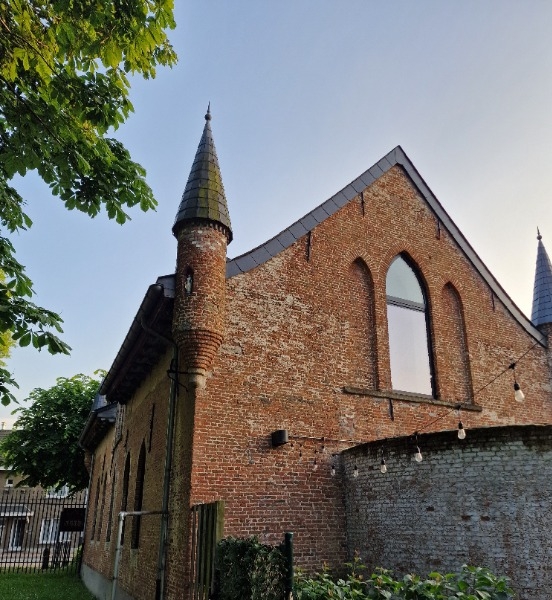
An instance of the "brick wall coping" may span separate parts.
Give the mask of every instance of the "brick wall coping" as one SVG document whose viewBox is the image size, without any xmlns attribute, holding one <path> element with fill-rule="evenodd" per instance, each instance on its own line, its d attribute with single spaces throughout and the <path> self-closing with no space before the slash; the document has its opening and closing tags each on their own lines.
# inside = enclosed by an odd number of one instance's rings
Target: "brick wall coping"
<svg viewBox="0 0 552 600">
<path fill-rule="evenodd" d="M 538 451 L 552 451 L 552 425 L 546 424 L 527 424 L 525 425 L 506 425 L 472 428 L 466 427 L 467 435 L 465 440 L 458 440 L 456 430 L 422 433 L 418 433 L 418 442 L 423 451 L 447 450 L 460 444 L 464 447 L 474 447 L 488 442 L 513 441 L 519 440 Z M 387 456 L 391 453 L 400 455 L 404 452 L 409 455 L 412 451 L 413 435 L 407 435 L 393 438 L 381 439 L 360 444 L 344 450 L 340 454 L 344 457 L 357 457 L 364 456 L 378 458 L 384 445 Z"/>
</svg>

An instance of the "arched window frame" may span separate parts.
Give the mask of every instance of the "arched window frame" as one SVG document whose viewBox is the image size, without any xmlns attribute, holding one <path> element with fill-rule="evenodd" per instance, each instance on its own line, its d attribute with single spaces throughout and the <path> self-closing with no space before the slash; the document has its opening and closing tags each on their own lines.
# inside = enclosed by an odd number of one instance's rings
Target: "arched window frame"
<svg viewBox="0 0 552 600">
<path fill-rule="evenodd" d="M 387 271 L 386 280 L 386 300 L 388 324 L 390 364 L 391 378 L 393 389 L 397 391 L 421 395 L 428 395 L 435 398 L 437 394 L 434 357 L 431 330 L 431 316 L 430 305 L 426 285 L 418 267 L 410 257 L 405 253 L 399 253 L 391 262 Z M 395 306 L 424 314 L 425 328 L 425 339 L 428 361 L 429 386 L 427 392 L 418 390 L 406 389 L 402 389 L 393 385 L 393 353 L 391 335 L 391 318 L 389 308 L 391 306 Z M 419 288 L 422 298 L 422 302 L 418 302 L 405 298 L 394 296 L 388 294 L 388 277 L 393 266 L 397 260 L 402 260 L 412 272 Z"/>
<path fill-rule="evenodd" d="M 122 492 L 121 499 L 121 512 L 127 511 L 128 497 L 129 484 L 131 463 L 130 451 L 126 456 L 123 478 Z M 120 544 L 123 545 L 125 536 L 125 521 L 123 521 L 123 527 L 122 527 Z"/>
<path fill-rule="evenodd" d="M 141 445 L 137 466 L 135 486 L 134 503 L 134 511 L 138 512 L 142 510 L 144 488 L 146 457 L 146 448 L 144 440 Z M 141 522 L 141 515 L 133 516 L 133 521 L 131 537 L 131 548 L 136 550 L 139 546 Z"/>
</svg>

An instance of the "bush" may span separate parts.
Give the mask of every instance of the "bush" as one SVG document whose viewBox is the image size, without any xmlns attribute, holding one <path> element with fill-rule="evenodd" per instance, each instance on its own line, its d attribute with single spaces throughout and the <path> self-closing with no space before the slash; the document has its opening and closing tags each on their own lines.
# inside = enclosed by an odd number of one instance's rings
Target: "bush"
<svg viewBox="0 0 552 600">
<path fill-rule="evenodd" d="M 354 562 L 348 564 L 348 574 L 343 578 L 333 578 L 326 567 L 313 577 L 307 577 L 300 573 L 296 576 L 294 595 L 295 600 L 327 600 L 331 599 L 348 600 L 512 600 L 514 595 L 507 578 L 496 576 L 487 569 L 482 567 L 463 566 L 461 572 L 444 575 L 435 572 L 431 573 L 424 579 L 412 574 L 396 580 L 390 571 L 383 569 L 377 569 L 368 580 L 364 579 L 362 572 L 365 568 L 357 557 Z"/>
<path fill-rule="evenodd" d="M 218 598 L 222 600 L 281 600 L 284 595 L 285 562 L 283 554 L 279 548 L 261 544 L 257 538 L 241 539 L 229 537 L 222 540 L 218 543 L 216 565 L 219 591 Z"/>
</svg>

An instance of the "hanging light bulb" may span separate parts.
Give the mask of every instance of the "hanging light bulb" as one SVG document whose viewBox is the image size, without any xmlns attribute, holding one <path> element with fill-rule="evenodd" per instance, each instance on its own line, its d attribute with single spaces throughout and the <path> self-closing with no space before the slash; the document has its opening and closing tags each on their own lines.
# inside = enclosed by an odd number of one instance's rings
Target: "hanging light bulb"
<svg viewBox="0 0 552 600">
<path fill-rule="evenodd" d="M 516 380 L 514 384 L 514 396 L 516 401 L 519 402 L 523 402 L 525 398 L 525 396 L 519 385 Z"/>
<path fill-rule="evenodd" d="M 509 370 L 510 368 L 513 372 L 514 380 L 514 396 L 516 401 L 519 402 L 523 402 L 525 398 L 525 396 L 520 387 L 518 383 L 516 378 L 515 369 L 516 363 L 513 363 L 509 365 Z"/>
<path fill-rule="evenodd" d="M 313 464 L 312 470 L 315 471 L 318 469 L 318 463 L 316 458 L 315 457 Z"/>
<path fill-rule="evenodd" d="M 458 439 L 460 439 L 462 440 L 466 438 L 466 431 L 464 428 L 462 421 L 459 421 L 458 426 L 458 431 L 457 436 L 458 434 Z"/>
<path fill-rule="evenodd" d="M 382 455 L 380 470 L 382 474 L 388 473 L 387 472 L 387 468 L 385 460 L 385 459 Z"/>
<path fill-rule="evenodd" d="M 331 476 L 334 477 L 335 477 L 336 473 L 336 469 L 334 464 L 332 464 L 331 469 Z"/>
<path fill-rule="evenodd" d="M 353 477 L 356 478 L 359 476 L 359 472 L 358 467 L 355 463 L 353 471 Z"/>
<path fill-rule="evenodd" d="M 416 447 L 417 451 L 414 456 L 415 461 L 419 463 L 422 462 L 423 458 L 419 446 Z"/>
</svg>

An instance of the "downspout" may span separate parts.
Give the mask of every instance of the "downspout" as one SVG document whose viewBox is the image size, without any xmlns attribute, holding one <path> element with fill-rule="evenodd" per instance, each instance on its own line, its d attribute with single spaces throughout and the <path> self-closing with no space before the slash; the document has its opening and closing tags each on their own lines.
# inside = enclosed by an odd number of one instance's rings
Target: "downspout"
<svg viewBox="0 0 552 600">
<path fill-rule="evenodd" d="M 155 600 L 163 600 L 165 592 L 165 579 L 168 531 L 170 480 L 172 468 L 173 449 L 174 425 L 176 410 L 176 403 L 178 396 L 178 346 L 172 341 L 150 328 L 141 319 L 140 324 L 145 331 L 169 343 L 173 346 L 173 355 L 170 367 L 170 371 L 175 373 L 175 378 L 171 379 L 171 383 L 169 397 L 169 407 L 166 431 L 166 446 L 163 485 L 160 534 L 157 569 Z"/>
<path fill-rule="evenodd" d="M 171 363 L 170 370 L 175 373 L 175 378 L 171 379 L 171 383 L 169 399 L 169 407 L 166 436 L 166 449 L 163 484 L 162 513 L 158 558 L 155 600 L 163 600 L 165 591 L 165 578 L 167 547 L 169 508 L 170 479 L 172 468 L 174 426 L 176 402 L 178 396 L 178 347 L 173 343 L 173 356 Z"/>
<path fill-rule="evenodd" d="M 123 531 L 124 521 L 127 516 L 138 516 L 155 515 L 160 514 L 160 511 L 121 511 L 118 516 L 118 526 L 117 543 L 114 564 L 114 572 L 111 591 L 111 600 L 115 600 L 116 596 L 119 570 L 122 548 L 121 540 Z"/>
</svg>

